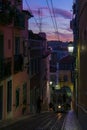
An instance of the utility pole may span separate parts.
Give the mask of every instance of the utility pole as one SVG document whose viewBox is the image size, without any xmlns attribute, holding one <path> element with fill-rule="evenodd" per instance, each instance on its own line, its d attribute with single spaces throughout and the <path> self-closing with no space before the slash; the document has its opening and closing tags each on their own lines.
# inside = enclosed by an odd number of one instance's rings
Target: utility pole
<svg viewBox="0 0 87 130">
<path fill-rule="evenodd" d="M 39 31 L 42 32 L 42 11 L 40 7 L 38 10 L 39 22 Z"/>
</svg>

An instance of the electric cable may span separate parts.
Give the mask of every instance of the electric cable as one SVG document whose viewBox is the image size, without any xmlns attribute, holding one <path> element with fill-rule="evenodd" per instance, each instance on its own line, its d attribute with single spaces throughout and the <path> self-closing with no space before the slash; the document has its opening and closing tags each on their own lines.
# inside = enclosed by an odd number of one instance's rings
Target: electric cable
<svg viewBox="0 0 87 130">
<path fill-rule="evenodd" d="M 56 30 L 56 28 L 55 23 L 53 19 L 50 7 L 48 1 L 46 0 L 46 1 L 49 11 L 52 21 L 54 29 L 55 32 Z"/>
<path fill-rule="evenodd" d="M 32 12 L 30 8 L 29 3 L 28 4 L 27 0 L 25 0 L 26 3 L 28 8 L 32 15 Z M 38 28 L 39 28 L 38 22 L 37 21 L 35 17 L 33 17 Z"/>
<path fill-rule="evenodd" d="M 58 40 L 60 40 L 59 36 L 58 27 L 56 20 L 55 12 L 54 9 L 53 5 L 53 1 L 51 0 L 51 4 L 53 13 L 55 23 L 56 29 Z"/>
</svg>

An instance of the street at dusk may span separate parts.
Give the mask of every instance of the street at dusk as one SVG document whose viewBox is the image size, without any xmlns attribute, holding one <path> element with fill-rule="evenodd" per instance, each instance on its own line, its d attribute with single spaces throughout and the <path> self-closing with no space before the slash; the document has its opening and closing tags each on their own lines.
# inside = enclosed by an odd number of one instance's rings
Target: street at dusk
<svg viewBox="0 0 87 130">
<path fill-rule="evenodd" d="M 67 0 L 69 1 L 61 0 L 11 0 L 0 0 L 0 130 L 87 130 L 87 73 L 87 9 L 87 0 Z"/>
<path fill-rule="evenodd" d="M 65 114 L 59 113 L 60 114 L 54 113 L 42 113 L 44 114 L 40 114 L 35 116 L 36 115 L 29 117 L 27 115 L 27 118 L 20 120 L 19 121 L 15 123 L 10 125 L 10 126 L 3 127 L 2 130 L 16 130 L 14 129 L 19 130 L 44 130 L 42 129 L 47 130 L 59 130 L 63 127 L 62 126 L 64 120 Z"/>
</svg>

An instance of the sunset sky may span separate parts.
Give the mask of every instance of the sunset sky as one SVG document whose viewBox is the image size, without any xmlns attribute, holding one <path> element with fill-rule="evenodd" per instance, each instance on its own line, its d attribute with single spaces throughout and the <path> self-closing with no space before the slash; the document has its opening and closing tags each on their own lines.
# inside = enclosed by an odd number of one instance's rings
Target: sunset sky
<svg viewBox="0 0 87 130">
<path fill-rule="evenodd" d="M 73 39 L 73 34 L 71 29 L 70 28 L 70 21 L 72 18 L 72 10 L 73 0 L 67 0 L 69 1 L 63 0 L 23 0 L 23 8 L 28 10 L 32 10 L 31 11 L 34 17 L 29 20 L 29 30 L 31 30 L 35 33 L 41 32 L 40 31 L 40 27 L 41 27 L 41 31 L 46 33 L 47 35 L 47 40 L 56 40 L 69 41 Z M 40 25 L 41 22 L 41 26 Z"/>
</svg>

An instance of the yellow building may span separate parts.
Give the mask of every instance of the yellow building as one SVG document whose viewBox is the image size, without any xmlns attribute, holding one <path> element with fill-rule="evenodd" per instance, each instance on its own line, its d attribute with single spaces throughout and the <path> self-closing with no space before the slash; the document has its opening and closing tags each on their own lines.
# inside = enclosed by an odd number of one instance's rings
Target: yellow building
<svg viewBox="0 0 87 130">
<path fill-rule="evenodd" d="M 66 90 L 68 87 L 71 91 L 71 95 L 68 96 L 72 96 L 72 104 L 74 101 L 74 97 L 73 99 L 74 95 L 73 97 L 74 87 L 75 87 L 74 84 L 74 77 L 75 79 L 74 70 L 74 57 L 70 55 L 67 56 L 62 58 L 59 62 L 59 77 L 58 75 L 59 79 L 59 83 L 58 86 L 61 87 L 59 88 L 66 87 Z"/>
<path fill-rule="evenodd" d="M 86 102 L 87 96 L 87 67 L 86 69 L 87 65 L 87 0 L 76 0 L 75 2 L 74 0 L 73 7 L 73 26 L 72 30 L 73 28 L 74 39 L 76 55 L 76 67 L 78 74 L 78 76 L 76 80 L 76 87 L 75 85 L 76 89 L 75 94 L 76 94 L 75 99 L 76 97 L 76 108 L 78 116 L 78 120 L 79 119 L 82 126 L 82 129 L 87 130 L 87 125 L 85 121 L 86 119 L 87 121 L 87 100 Z"/>
</svg>

